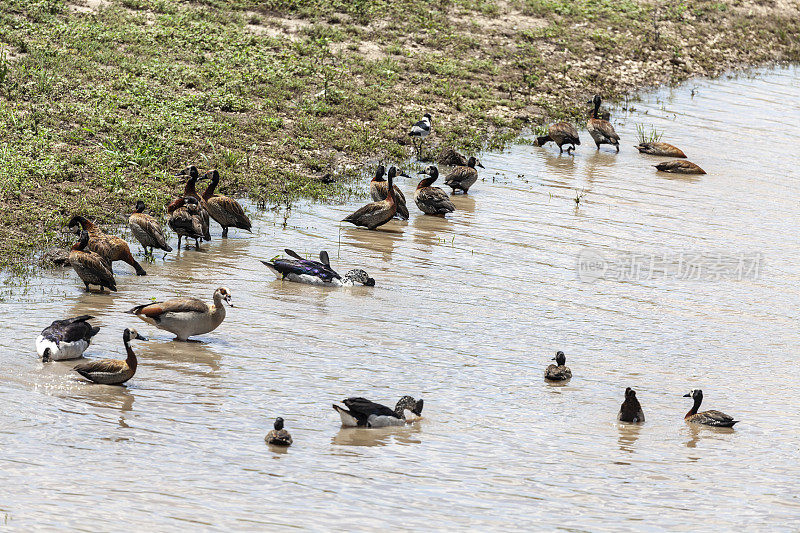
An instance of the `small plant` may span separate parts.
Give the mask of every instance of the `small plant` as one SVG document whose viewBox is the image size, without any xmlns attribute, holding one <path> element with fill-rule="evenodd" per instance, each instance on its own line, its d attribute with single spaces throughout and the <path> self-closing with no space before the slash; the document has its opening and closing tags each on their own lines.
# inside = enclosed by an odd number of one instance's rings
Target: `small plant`
<svg viewBox="0 0 800 533">
<path fill-rule="evenodd" d="M 657 142 L 663 137 L 663 132 L 657 130 L 654 126 L 650 126 L 649 131 L 645 126 L 641 124 L 637 124 L 637 135 L 640 143 L 648 143 Z"/>
<path fill-rule="evenodd" d="M 581 202 L 585 195 L 585 191 L 583 190 L 577 190 L 576 188 L 576 195 L 574 199 L 574 201 L 576 205 L 576 209 L 579 207 Z"/>
</svg>

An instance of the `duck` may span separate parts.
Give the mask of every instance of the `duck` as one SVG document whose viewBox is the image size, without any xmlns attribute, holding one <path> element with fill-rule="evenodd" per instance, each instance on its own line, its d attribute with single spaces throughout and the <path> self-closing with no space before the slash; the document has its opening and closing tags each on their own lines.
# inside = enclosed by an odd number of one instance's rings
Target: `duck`
<svg viewBox="0 0 800 533">
<path fill-rule="evenodd" d="M 636 396 L 636 392 L 628 386 L 625 391 L 625 399 L 621 406 L 617 419 L 622 422 L 635 423 L 642 423 L 646 421 L 640 404 Z"/>
<path fill-rule="evenodd" d="M 88 244 L 88 249 L 104 257 L 110 266 L 114 261 L 122 261 L 128 264 L 134 268 L 137 275 L 141 276 L 145 276 L 146 272 L 138 262 L 134 259 L 127 242 L 120 238 L 112 235 L 108 235 L 98 228 L 95 224 L 84 217 L 79 215 L 74 215 L 69 221 L 68 226 L 75 234 L 79 234 L 81 230 L 85 230 L 89 234 L 90 240 Z"/>
<path fill-rule="evenodd" d="M 587 103 L 594 103 L 594 109 L 591 117 L 588 121 L 586 126 L 589 133 L 595 142 L 599 151 L 600 144 L 609 144 L 616 147 L 616 152 L 619 153 L 619 143 L 620 137 L 615 131 L 611 123 L 598 117 L 598 113 L 601 102 L 601 96 L 595 95 L 592 101 Z"/>
<path fill-rule="evenodd" d="M 226 315 L 226 311 L 223 305 L 223 301 L 233 308 L 230 291 L 224 287 L 219 287 L 213 294 L 213 305 L 209 307 L 206 303 L 199 299 L 192 297 L 179 297 L 160 302 L 139 305 L 125 312 L 135 315 L 142 320 L 158 328 L 175 334 L 178 341 L 187 341 L 190 337 L 208 333 L 216 329 L 223 321 Z"/>
<path fill-rule="evenodd" d="M 82 315 L 76 317 L 53 321 L 50 326 L 44 329 L 35 341 L 37 352 L 44 362 L 76 359 L 81 358 L 91 343 L 92 338 L 99 332 L 100 327 L 93 327 L 88 321 L 95 318 L 90 315 Z"/>
<path fill-rule="evenodd" d="M 562 381 L 570 379 L 572 376 L 571 370 L 565 366 L 566 358 L 563 351 L 558 351 L 553 359 L 557 364 L 550 364 L 546 369 L 544 378 L 547 380 L 554 381 Z"/>
<path fill-rule="evenodd" d="M 424 171 L 419 173 L 429 175 L 420 181 L 414 194 L 414 200 L 419 209 L 424 213 L 430 215 L 444 216 L 448 213 L 455 211 L 455 207 L 447 193 L 440 188 L 431 186 L 438 178 L 438 167 L 431 165 Z"/>
<path fill-rule="evenodd" d="M 684 397 L 690 397 L 694 399 L 694 404 L 692 408 L 685 416 L 686 422 L 718 427 L 732 427 L 739 421 L 726 414 L 716 410 L 705 411 L 697 413 L 703 399 L 703 390 L 695 389 L 684 395 Z"/>
<path fill-rule="evenodd" d="M 405 424 L 407 420 L 405 412 L 407 410 L 417 417 L 421 416 L 424 403 L 423 399 L 417 400 L 407 395 L 401 397 L 394 410 L 386 406 L 371 401 L 362 397 L 354 397 L 346 398 L 341 402 L 348 408 L 346 409 L 333 403 L 333 408 L 339 413 L 343 427 L 358 427 L 375 428 L 391 426 L 399 426 Z"/>
<path fill-rule="evenodd" d="M 441 165 L 452 166 L 466 166 L 468 161 L 466 157 L 451 147 L 444 148 L 436 161 Z"/>
<path fill-rule="evenodd" d="M 149 255 L 152 255 L 155 248 L 170 252 L 173 250 L 167 243 L 162 230 L 161 226 L 155 218 L 149 215 L 144 213 L 145 207 L 145 203 L 141 200 L 137 200 L 134 211 L 130 216 L 128 222 L 130 228 L 133 235 L 143 247 L 147 256 L 149 247 Z"/>
<path fill-rule="evenodd" d="M 473 156 L 471 156 L 468 161 L 466 166 L 457 166 L 446 176 L 444 184 L 452 188 L 452 194 L 455 194 L 456 190 L 461 190 L 464 194 L 468 194 L 468 190 L 477 180 L 478 176 L 476 166 L 484 168 L 480 161 Z"/>
<path fill-rule="evenodd" d="M 227 196 L 213 194 L 219 182 L 219 171 L 213 170 L 205 175 L 210 181 L 202 196 L 209 214 L 222 228 L 222 237 L 226 238 L 228 234 L 228 228 L 232 227 L 241 229 L 251 232 L 252 224 L 241 205 L 234 199 Z"/>
<path fill-rule="evenodd" d="M 397 203 L 394 191 L 393 176 L 389 174 L 387 184 L 387 196 L 385 200 L 375 201 L 359 209 L 344 219 L 342 221 L 351 223 L 357 226 L 367 227 L 369 230 L 373 230 L 380 226 L 385 224 L 391 220 L 397 212 Z"/>
<path fill-rule="evenodd" d="M 700 167 L 694 163 L 687 160 L 676 159 L 654 165 L 657 170 L 668 173 L 691 174 L 706 174 L 706 172 Z"/>
<path fill-rule="evenodd" d="M 383 165 L 378 165 L 375 175 L 370 184 L 370 191 L 373 201 L 377 202 L 387 199 L 388 195 L 388 187 L 387 182 L 383 177 L 385 171 Z M 402 220 L 408 220 L 409 216 L 409 212 L 406 204 L 406 200 L 404 195 L 396 184 L 393 187 L 397 209 L 396 216 Z M 396 166 L 391 166 L 388 171 L 393 181 L 398 174 Z M 404 174 L 399 175 L 409 177 Z"/>
<path fill-rule="evenodd" d="M 408 134 L 414 143 L 418 158 L 420 157 L 422 145 L 425 139 L 432 131 L 432 116 L 430 113 L 426 112 L 421 120 L 413 124 Z"/>
<path fill-rule="evenodd" d="M 662 142 L 643 142 L 636 146 L 635 146 L 640 153 L 658 156 L 681 158 L 687 158 L 684 152 L 678 148 L 668 143 Z"/>
<path fill-rule="evenodd" d="M 376 281 L 361 269 L 353 269 L 347 272 L 343 278 L 331 268 L 328 252 L 322 250 L 319 255 L 320 261 L 304 259 L 292 250 L 287 248 L 284 252 L 294 259 L 273 259 L 269 261 L 261 261 L 280 279 L 284 279 L 295 282 L 318 285 L 333 286 L 337 287 L 361 285 L 373 287 Z"/>
<path fill-rule="evenodd" d="M 177 174 L 176 177 L 184 177 L 188 176 L 184 185 L 184 192 L 183 197 L 192 197 L 196 199 L 198 204 L 198 212 L 200 213 L 202 221 L 203 239 L 207 241 L 211 240 L 210 231 L 210 217 L 207 205 L 202 195 L 199 194 L 196 189 L 196 183 L 209 178 L 205 175 L 200 177 L 197 167 L 191 165 Z"/>
<path fill-rule="evenodd" d="M 274 423 L 274 429 L 268 432 L 269 433 L 265 436 L 265 440 L 269 445 L 284 446 L 289 446 L 294 442 L 290 434 L 284 427 L 284 419 L 281 417 L 277 417 Z"/>
<path fill-rule="evenodd" d="M 569 145 L 566 152 L 570 155 L 577 145 L 581 144 L 577 129 L 573 124 L 566 122 L 558 122 L 548 127 L 548 134 L 545 136 L 537 136 L 535 145 L 542 146 L 548 142 L 553 141 L 559 148 L 561 153 L 563 153 L 563 145 Z"/>
<path fill-rule="evenodd" d="M 169 215 L 168 224 L 171 229 L 178 235 L 178 249 L 180 249 L 182 237 L 195 240 L 195 248 L 199 249 L 201 239 L 204 239 L 203 217 L 200 211 L 199 203 L 196 198 L 190 196 L 186 197 L 180 197 L 175 200 L 166 208 Z"/>
<path fill-rule="evenodd" d="M 121 385 L 130 379 L 135 375 L 137 369 L 138 363 L 136 355 L 130 345 L 130 341 L 135 339 L 145 341 L 149 340 L 137 333 L 135 329 L 126 328 L 123 333 L 123 342 L 126 350 L 127 356 L 126 360 L 106 359 L 96 360 L 89 362 L 76 365 L 73 370 L 88 380 L 97 384 L 114 385 Z"/>
<path fill-rule="evenodd" d="M 84 283 L 87 291 L 90 291 L 89 285 L 96 285 L 100 287 L 100 292 L 107 288 L 111 291 L 117 292 L 116 283 L 111 268 L 111 264 L 103 257 L 97 253 L 86 249 L 89 243 L 89 234 L 86 230 L 82 230 L 80 234 L 79 241 L 73 246 L 69 255 L 69 263 Z"/>
</svg>

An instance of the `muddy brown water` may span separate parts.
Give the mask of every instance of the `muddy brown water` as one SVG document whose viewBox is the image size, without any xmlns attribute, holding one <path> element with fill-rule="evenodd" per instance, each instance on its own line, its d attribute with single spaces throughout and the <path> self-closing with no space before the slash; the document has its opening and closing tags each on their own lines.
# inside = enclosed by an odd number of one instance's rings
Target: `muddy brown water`
<svg viewBox="0 0 800 533">
<path fill-rule="evenodd" d="M 215 239 L 201 251 L 183 250 L 147 265 L 148 277 L 134 277 L 125 264 L 114 267 L 120 291 L 112 295 L 85 294 L 72 270 L 44 274 L 2 291 L 0 348 L 0 519 L 18 529 L 266 529 L 278 527 L 361 530 L 383 529 L 526 528 L 585 530 L 781 528 L 800 516 L 797 496 L 800 399 L 795 361 L 799 350 L 800 250 L 797 245 L 800 114 L 800 70 L 791 67 L 715 81 L 701 81 L 647 95 L 628 112 L 615 108 L 613 117 L 623 140 L 620 154 L 595 150 L 586 132 L 574 158 L 524 144 L 481 156 L 486 169 L 470 195 L 453 199 L 459 211 L 445 219 L 426 217 L 411 205 L 412 218 L 371 232 L 337 223 L 357 205 L 299 205 L 290 212 L 266 212 L 257 219 L 253 235 L 233 230 L 228 240 Z M 73 362 L 42 363 L 36 360 L 33 339 L 53 318 L 92 314 L 102 328 L 87 356 L 122 357 L 122 328 L 133 325 L 151 341 L 134 343 L 141 366 L 126 388 L 82 383 L 70 370 Z M 184 293 L 209 299 L 217 286 L 229 286 L 235 305 L 220 329 L 184 344 L 122 312 L 136 304 Z M 330 289 L 279 282 L 260 264 L 286 247 L 308 254 L 327 248 L 339 272 L 362 266 L 377 280 L 376 288 Z M 407 427 L 377 430 L 342 429 L 330 403 L 358 394 L 392 405 L 403 393 L 425 398 L 425 419 Z M 650 165 L 664 159 L 636 153 L 636 124 L 653 125 L 709 173 L 701 177 L 659 174 Z M 681 396 L 694 387 L 705 390 L 705 408 L 724 410 L 742 421 L 733 431 L 688 427 L 682 420 L 691 402 Z M 636 389 L 648 421 L 639 427 L 614 421 L 626 385 Z M 574 378 L 565 385 L 545 384 L 541 374 L 557 349 L 565 350 Z M 283 416 L 296 444 L 284 452 L 272 450 L 262 440 L 277 415 Z M 416 179 L 399 182 L 410 199 Z"/>
</svg>

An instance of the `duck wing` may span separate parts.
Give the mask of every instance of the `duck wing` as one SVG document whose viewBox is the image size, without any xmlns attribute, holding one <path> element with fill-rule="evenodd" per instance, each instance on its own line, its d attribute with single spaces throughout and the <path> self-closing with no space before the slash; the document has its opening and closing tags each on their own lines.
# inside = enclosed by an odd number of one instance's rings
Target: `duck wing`
<svg viewBox="0 0 800 533">
<path fill-rule="evenodd" d="M 316 277 L 325 282 L 329 282 L 333 279 L 341 279 L 340 275 L 330 268 L 321 263 L 315 261 L 284 259 L 278 259 L 271 261 L 263 261 L 261 262 L 283 277 L 293 274 L 298 275 L 306 275 Z"/>
<path fill-rule="evenodd" d="M 441 188 L 435 187 L 425 187 L 417 191 L 415 200 L 420 203 L 433 207 L 439 212 L 452 212 L 456 209 L 449 196 Z"/>
<path fill-rule="evenodd" d="M 388 416 L 397 417 L 396 413 L 390 408 L 384 405 L 376 403 L 362 397 L 351 397 L 343 400 L 344 405 L 347 407 L 354 416 L 366 418 L 373 415 L 378 416 Z"/>
<path fill-rule="evenodd" d="M 74 370 L 82 375 L 97 373 L 115 373 L 124 371 L 128 365 L 124 361 L 111 359 L 102 359 L 76 365 L 73 369 Z"/>
<path fill-rule="evenodd" d="M 695 414 L 690 421 L 697 422 L 707 425 L 725 427 L 731 427 L 739 421 L 734 420 L 731 416 L 716 410 L 710 410 Z"/>
<path fill-rule="evenodd" d="M 705 174 L 706 172 L 696 164 L 686 160 L 682 160 L 678 159 L 657 164 L 655 167 L 660 171 L 673 173 L 696 174 Z"/>
<path fill-rule="evenodd" d="M 201 300 L 191 297 L 182 297 L 154 303 L 140 305 L 131 309 L 126 313 L 145 316 L 156 320 L 166 313 L 180 313 L 184 312 L 209 313 L 209 308 L 207 304 Z"/>
</svg>

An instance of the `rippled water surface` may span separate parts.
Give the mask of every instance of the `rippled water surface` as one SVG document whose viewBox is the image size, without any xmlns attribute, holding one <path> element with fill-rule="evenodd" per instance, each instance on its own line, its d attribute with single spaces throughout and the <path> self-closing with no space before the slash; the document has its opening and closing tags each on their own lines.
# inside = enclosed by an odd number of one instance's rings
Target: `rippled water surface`
<svg viewBox="0 0 800 533">
<path fill-rule="evenodd" d="M 148 277 L 131 276 L 127 265 L 114 266 L 120 292 L 110 295 L 85 294 L 72 270 L 50 273 L 3 292 L 0 345 L 0 519 L 13 528 L 139 529 L 230 528 L 450 529 L 454 528 L 608 530 L 782 529 L 800 516 L 797 493 L 800 408 L 795 354 L 799 351 L 800 249 L 797 245 L 800 118 L 800 70 L 791 67 L 733 79 L 701 81 L 646 96 L 633 110 L 613 109 L 614 122 L 623 139 L 621 152 L 596 151 L 587 133 L 573 158 L 554 149 L 522 145 L 481 156 L 486 169 L 470 195 L 453 199 L 459 211 L 446 219 L 422 216 L 414 205 L 410 222 L 392 222 L 375 233 L 337 223 L 358 205 L 311 205 L 266 212 L 257 219 L 253 235 L 232 230 L 230 239 L 215 238 L 203 251 L 184 250 L 147 265 Z M 93 314 L 102 328 L 87 356 L 123 358 L 122 329 L 133 325 L 151 341 L 134 343 L 141 365 L 127 387 L 94 386 L 76 379 L 69 362 L 43 364 L 35 358 L 34 338 L 51 320 L 84 313 Z M 230 288 L 235 305 L 220 329 L 184 344 L 122 312 L 149 299 L 191 294 L 208 300 L 221 284 Z M 363 266 L 377 281 L 376 288 L 328 289 L 276 281 L 261 263 L 286 247 L 308 254 L 327 248 L 338 271 Z M 354 394 L 392 405 L 403 393 L 425 398 L 425 419 L 407 427 L 379 430 L 342 429 L 331 403 Z M 640 155 L 634 149 L 637 124 L 655 127 L 709 173 L 689 178 L 658 173 L 651 165 L 664 159 Z M 692 402 L 681 396 L 693 388 L 703 388 L 706 408 L 722 410 L 742 420 L 733 431 L 691 428 L 682 421 Z M 615 422 L 626 385 L 636 388 L 648 421 L 639 427 Z M 545 383 L 541 374 L 557 349 L 565 350 L 574 378 L 564 386 Z M 283 454 L 270 449 L 262 440 L 277 415 L 284 417 L 296 443 Z M 592 271 L 580 281 L 576 267 L 578 255 L 600 261 L 601 271 Z M 409 200 L 417 179 L 399 183 Z"/>
</svg>

